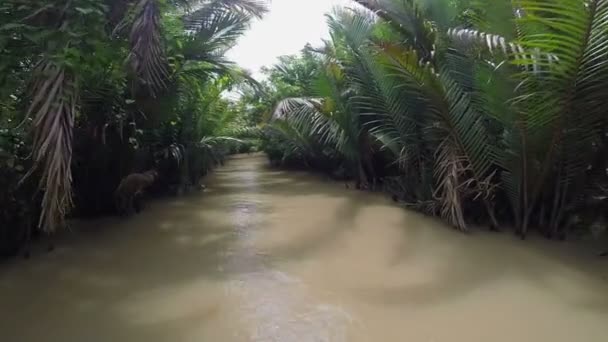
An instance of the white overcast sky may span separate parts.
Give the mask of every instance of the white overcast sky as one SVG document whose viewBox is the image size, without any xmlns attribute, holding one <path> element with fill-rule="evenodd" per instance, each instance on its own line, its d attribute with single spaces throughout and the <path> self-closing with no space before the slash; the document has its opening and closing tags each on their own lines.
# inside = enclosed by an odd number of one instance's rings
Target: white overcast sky
<svg viewBox="0 0 608 342">
<path fill-rule="evenodd" d="M 322 38 L 328 38 L 328 31 L 325 14 L 330 12 L 336 6 L 350 4 L 351 0 L 272 0 L 269 13 L 260 21 L 255 22 L 245 36 L 241 38 L 237 46 L 228 52 L 228 58 L 242 67 L 254 72 L 254 76 L 259 76 L 258 70 L 263 66 L 271 66 L 279 56 L 298 53 L 308 42 L 314 45 L 319 45 Z"/>
</svg>

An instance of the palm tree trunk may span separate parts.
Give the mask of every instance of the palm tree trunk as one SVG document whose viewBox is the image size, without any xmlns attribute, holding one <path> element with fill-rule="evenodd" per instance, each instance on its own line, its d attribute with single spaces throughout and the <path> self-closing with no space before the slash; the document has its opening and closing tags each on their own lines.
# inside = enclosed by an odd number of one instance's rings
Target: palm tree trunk
<svg viewBox="0 0 608 342">
<path fill-rule="evenodd" d="M 487 198 L 484 198 L 483 202 L 489 216 L 491 225 L 490 228 L 491 231 L 499 231 L 499 225 L 497 220 L 495 216 L 494 208 L 493 206 Z"/>
</svg>

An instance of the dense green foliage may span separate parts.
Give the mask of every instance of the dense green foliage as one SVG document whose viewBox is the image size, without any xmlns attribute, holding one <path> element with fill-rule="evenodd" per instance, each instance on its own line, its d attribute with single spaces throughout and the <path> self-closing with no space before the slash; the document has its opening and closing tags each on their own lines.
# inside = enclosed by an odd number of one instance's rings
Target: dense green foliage
<svg viewBox="0 0 608 342">
<path fill-rule="evenodd" d="M 300 55 L 282 57 L 277 65 L 264 70 L 267 79 L 259 83 L 223 57 L 254 19 L 266 12 L 264 0 L 4 0 L 0 5 L 0 191 L 0 253 L 13 253 L 36 226 L 49 234 L 65 227 L 66 216 L 106 214 L 113 210 L 112 193 L 123 176 L 155 167 L 162 174 L 154 192 L 178 192 L 197 186 L 198 180 L 230 153 L 265 150 L 273 164 L 318 169 L 338 179 L 354 179 L 358 188 L 384 187 L 397 201 L 443 219 L 464 232 L 471 223 L 515 227 L 523 238 L 532 226 L 551 237 L 561 237 L 573 226 L 603 220 L 608 208 L 608 115 L 608 0 L 355 0 L 350 8 L 340 8 L 327 17 L 332 37 L 320 47 L 306 46 Z M 225 95 L 240 91 L 239 101 Z"/>
<path fill-rule="evenodd" d="M 268 72 L 271 92 L 263 109 L 272 108 L 272 118 L 266 134 L 266 150 L 273 161 L 319 168 L 332 174 L 354 177 L 361 188 L 379 181 L 400 200 L 427 213 L 440 216 L 456 228 L 466 231 L 471 222 L 486 223 L 494 228 L 513 225 L 523 238 L 532 225 L 550 237 L 563 237 L 568 229 L 585 220 L 602 220 L 608 209 L 607 193 L 608 127 L 608 0 L 447 1 L 435 0 L 357 0 L 360 5 L 337 10 L 328 19 L 332 38 L 319 48 L 307 47 L 301 56 L 286 58 Z"/>
<path fill-rule="evenodd" d="M 123 176 L 155 167 L 162 175 L 155 191 L 176 191 L 197 185 L 200 177 L 205 174 L 228 153 L 239 148 L 237 140 L 221 137 L 231 133 L 239 116 L 237 106 L 222 94 L 246 82 L 255 90 L 257 85 L 246 73 L 225 59 L 224 54 L 246 30 L 252 20 L 266 12 L 264 1 L 250 0 L 7 0 L 0 3 L 0 170 L 2 189 L 0 199 L 0 254 L 14 253 L 33 226 L 50 233 L 65 227 L 65 216 L 73 214 L 103 214 L 113 210 L 112 193 Z"/>
</svg>

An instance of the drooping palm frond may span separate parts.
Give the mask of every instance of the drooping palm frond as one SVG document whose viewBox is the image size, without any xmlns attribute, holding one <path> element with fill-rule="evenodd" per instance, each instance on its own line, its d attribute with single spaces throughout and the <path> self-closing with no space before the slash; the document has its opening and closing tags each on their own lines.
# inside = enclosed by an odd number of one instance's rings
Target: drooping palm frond
<svg viewBox="0 0 608 342">
<path fill-rule="evenodd" d="M 425 136 L 426 121 L 424 100 L 419 97 L 414 97 L 403 91 L 407 87 L 391 70 L 384 67 L 379 62 L 379 53 L 375 47 L 369 51 L 359 50 L 358 62 L 354 64 L 357 76 L 352 77 L 353 82 L 357 85 L 358 93 L 353 99 L 353 104 L 362 117 L 371 134 L 387 149 L 392 152 L 395 162 L 408 180 L 407 192 L 411 199 L 418 201 L 429 201 L 432 197 L 432 172 L 430 168 L 433 163 Z M 417 55 L 413 53 L 412 58 L 417 60 Z"/>
<path fill-rule="evenodd" d="M 468 230 L 464 215 L 464 201 L 463 190 L 468 186 L 470 181 L 463 181 L 463 176 L 469 169 L 467 165 L 466 157 L 462 156 L 460 152 L 452 143 L 448 138 L 440 143 L 436 155 L 435 176 L 438 183 L 434 194 L 437 200 L 441 205 L 440 214 L 448 223 L 462 231 Z"/>
<path fill-rule="evenodd" d="M 225 53 L 236 44 L 238 38 L 242 36 L 254 18 L 264 13 L 265 9 L 262 4 L 255 1 L 238 1 L 213 1 L 204 3 L 199 9 L 184 16 L 183 21 L 188 33 L 184 46 L 184 56 L 186 60 L 204 62 L 215 68 L 220 72 L 228 72 L 235 76 L 239 75 L 255 84 L 252 78 L 245 73 L 239 72 L 235 66 L 224 57 Z"/>
<path fill-rule="evenodd" d="M 274 111 L 269 126 L 271 134 L 278 136 L 282 142 L 283 155 L 281 158 L 284 163 L 288 156 L 296 156 L 302 159 L 303 163 L 308 165 L 308 160 L 316 157 L 317 149 L 315 145 L 319 143 L 323 144 L 327 143 L 322 138 L 330 124 L 320 112 L 322 105 L 322 99 L 306 98 L 288 98 L 279 102 Z"/>
<path fill-rule="evenodd" d="M 218 0 L 224 3 L 225 6 L 233 10 L 238 10 L 252 15 L 258 18 L 262 18 L 262 16 L 268 12 L 269 1 L 265 0 Z M 213 1 L 219 1 L 215 0 Z"/>
<path fill-rule="evenodd" d="M 190 38 L 185 44 L 184 53 L 186 59 L 204 61 L 218 65 L 226 65 L 230 63 L 224 59 L 224 53 L 235 44 L 237 38 L 241 36 L 255 17 L 260 18 L 267 10 L 266 1 L 250 0 L 203 0 L 199 1 L 179 0 L 171 3 L 175 6 L 185 8 L 186 12 L 183 17 L 184 24 Z M 168 79 L 171 72 L 165 56 L 160 9 L 161 5 L 158 0 L 138 0 L 135 5 L 135 14 L 130 33 L 131 50 L 128 59 L 133 71 L 140 81 L 150 92 L 153 97 L 167 87 Z M 119 26 L 124 26 L 124 19 Z"/>
<path fill-rule="evenodd" d="M 276 119 L 267 128 L 270 134 L 278 136 L 281 142 L 282 153 L 281 162 L 285 162 L 288 157 L 297 157 L 301 158 L 304 164 L 308 165 L 308 160 L 315 156 L 314 135 L 311 130 L 307 130 L 302 127 L 297 127 L 288 121 L 281 119 Z"/>
<path fill-rule="evenodd" d="M 600 130 L 605 123 L 605 100 L 608 93 L 608 65 L 605 61 L 608 54 L 608 41 L 605 36 L 608 31 L 608 0 L 576 1 L 560 0 L 549 3 L 537 0 L 521 1 L 522 16 L 517 20 L 523 28 L 533 27 L 522 34 L 521 43 L 527 49 L 544 51 L 557 57 L 557 62 L 548 66 L 547 70 L 539 75 L 529 74 L 523 76 L 525 91 L 536 96 L 523 95 L 516 99 L 528 112 L 528 127 L 538 128 L 536 135 L 545 139 L 544 148 L 538 158 L 540 165 L 538 182 L 529 190 L 531 199 L 526 218 L 540 196 L 549 196 L 555 200 L 550 213 L 551 230 L 556 231 L 563 223 L 565 210 L 575 194 L 576 187 L 585 182 L 585 177 L 589 169 L 592 147 L 600 138 Z M 535 59 L 528 56 L 517 62 L 523 64 L 535 64 Z M 547 186 L 550 179 L 553 185 Z"/>
<path fill-rule="evenodd" d="M 33 93 L 33 100 L 27 113 L 34 116 L 34 142 L 33 151 L 34 167 L 29 173 L 39 169 L 43 172 L 40 181 L 40 187 L 44 192 L 42 203 L 42 210 L 39 223 L 40 227 L 48 233 L 52 233 L 64 225 L 65 215 L 73 207 L 72 196 L 72 175 L 71 171 L 72 151 L 72 144 L 74 121 L 77 112 L 78 98 L 78 89 L 73 75 L 61 65 L 49 60 L 42 60 L 35 70 L 36 76 L 32 89 Z"/>
<path fill-rule="evenodd" d="M 298 98 L 289 98 L 283 100 L 279 102 L 274 110 L 272 117 L 272 120 L 281 119 L 285 119 L 289 117 L 291 112 L 295 111 L 301 106 L 305 106 L 310 105 L 314 101 L 316 105 L 320 105 L 318 100 L 314 99 Z"/>
<path fill-rule="evenodd" d="M 481 197 L 487 205 L 489 216 L 493 218 L 492 210 L 487 201 L 491 187 L 488 179 L 492 177 L 491 168 L 495 159 L 488 141 L 488 135 L 482 123 L 482 117 L 472 104 L 470 97 L 461 87 L 461 83 L 453 81 L 460 76 L 452 70 L 443 67 L 440 73 L 436 73 L 430 65 L 421 63 L 415 52 L 396 49 L 386 49 L 382 52 L 385 56 L 383 63 L 402 81 L 401 95 L 410 101 L 409 107 L 428 117 L 424 140 L 436 149 L 435 157 L 437 184 L 436 196 L 444 203 L 442 212 L 447 215 L 446 219 L 460 229 L 465 230 L 461 200 L 466 196 Z M 459 197 L 461 201 L 456 201 Z"/>
<path fill-rule="evenodd" d="M 279 102 L 272 116 L 272 120 L 284 120 L 289 122 L 294 126 L 303 128 L 305 127 L 312 132 L 315 132 L 321 136 L 327 133 L 328 124 L 326 118 L 322 113 L 323 103 L 323 99 L 309 98 L 288 98 Z"/>
<path fill-rule="evenodd" d="M 280 102 L 276 108 L 273 117 L 273 121 L 280 121 L 284 122 L 282 129 L 285 133 L 292 129 L 298 133 L 295 145 L 307 154 L 311 155 L 315 153 L 315 148 L 310 141 L 315 141 L 325 147 L 339 151 L 347 158 L 346 154 L 350 153 L 347 147 L 347 141 L 346 133 L 337 115 L 331 109 L 334 105 L 330 98 L 289 98 Z"/>
<path fill-rule="evenodd" d="M 495 63 L 498 64 L 506 60 L 515 65 L 517 65 L 525 71 L 538 74 L 543 72 L 553 64 L 559 62 L 559 57 L 554 54 L 543 52 L 539 48 L 531 49 L 526 49 L 520 44 L 508 41 L 505 37 L 472 29 L 449 29 L 447 35 L 451 38 L 452 42 L 458 49 L 466 51 L 481 47 L 481 50 L 487 50 L 492 57 L 503 56 L 505 60 Z"/>
<path fill-rule="evenodd" d="M 170 160 L 174 163 L 179 167 L 184 163 L 185 157 L 185 152 L 186 150 L 184 146 L 176 143 L 173 143 L 168 146 L 163 148 L 156 152 L 155 157 L 156 155 L 157 160 Z"/>
<path fill-rule="evenodd" d="M 525 234 L 533 211 L 541 201 L 542 213 L 546 212 L 553 232 L 563 225 L 570 202 L 576 199 L 574 188 L 583 185 L 592 163 L 590 159 L 602 138 L 599 133 L 605 122 L 602 105 L 605 98 L 608 81 L 608 66 L 605 62 L 608 46 L 605 36 L 608 31 L 608 1 L 575 1 L 561 0 L 553 1 L 527 0 L 514 3 L 515 8 L 506 13 L 512 16 L 513 30 L 517 39 L 511 42 L 500 36 L 474 30 L 451 30 L 448 34 L 458 43 L 482 45 L 495 55 L 497 51 L 506 56 L 503 60 L 519 68 L 520 72 L 516 75 L 520 82 L 509 105 L 514 115 L 505 117 L 502 121 L 505 126 L 504 144 L 509 147 L 502 150 L 500 163 L 503 168 L 503 185 L 515 210 L 515 217 L 521 232 Z M 551 199 L 551 204 L 543 203 L 543 199 Z"/>
<path fill-rule="evenodd" d="M 368 46 L 374 30 L 376 22 L 376 18 L 373 14 L 369 14 L 362 11 L 338 9 L 334 11 L 333 15 L 329 16 L 327 20 L 334 46 L 333 50 L 340 49 L 342 44 L 349 48 L 351 54 L 356 55 L 358 49 Z M 347 54 L 336 54 L 336 57 L 347 57 Z"/>
<path fill-rule="evenodd" d="M 211 58 L 215 55 L 222 55 L 225 51 L 233 46 L 238 38 L 243 34 L 248 27 L 252 19 L 252 15 L 222 9 L 215 12 L 211 15 L 194 22 L 192 21 L 186 21 L 186 28 L 191 32 L 190 36 L 191 40 L 186 48 L 185 54 L 187 59 L 193 59 L 202 60 L 206 58 Z"/>
<path fill-rule="evenodd" d="M 454 41 L 464 45 L 479 44 L 485 44 L 491 53 L 497 50 L 501 51 L 504 55 L 511 54 L 515 55 L 525 53 L 520 45 L 509 42 L 503 37 L 499 35 L 484 32 L 473 29 L 450 28 L 447 33 L 450 38 Z"/>
<path fill-rule="evenodd" d="M 258 139 L 262 138 L 263 134 L 263 131 L 261 127 L 238 127 L 228 131 L 230 137 L 235 137 L 238 139 Z"/>
<path fill-rule="evenodd" d="M 356 0 L 354 1 L 374 12 L 380 17 L 390 23 L 397 31 L 402 33 L 408 45 L 417 50 L 422 60 L 427 61 L 431 61 L 434 54 L 436 39 L 436 30 L 431 21 L 428 20 L 424 12 L 420 7 L 415 0 Z"/>
<path fill-rule="evenodd" d="M 131 28 L 130 37 L 131 50 L 128 59 L 132 69 L 142 84 L 147 87 L 151 94 L 155 96 L 166 87 L 168 78 L 170 74 L 164 51 L 164 46 L 162 40 L 160 9 L 157 0 L 139 0 L 136 5 L 135 18 Z"/>
<path fill-rule="evenodd" d="M 350 146 L 350 160 L 359 166 L 359 180 L 376 182 L 377 174 L 373 159 L 376 147 L 371 130 L 375 129 L 374 122 L 378 119 L 364 107 L 369 99 L 364 97 L 374 84 L 373 70 L 375 66 L 372 55 L 369 50 L 376 39 L 375 35 L 378 22 L 378 18 L 369 12 L 351 9 L 347 11 L 338 9 L 328 20 L 334 46 L 327 50 L 330 54 L 327 61 L 328 73 L 333 76 L 330 80 L 328 89 L 333 90 L 334 97 L 339 98 L 342 105 L 338 113 L 347 138 L 345 146 Z"/>
<path fill-rule="evenodd" d="M 433 53 L 415 44 L 416 38 L 410 40 L 411 49 L 392 43 L 375 40 L 374 34 L 377 21 L 366 13 L 356 11 L 339 11 L 329 18 L 332 39 L 330 47 L 324 50 L 326 71 L 320 78 L 319 96 L 323 99 L 317 116 L 330 118 L 332 124 L 327 126 L 329 140 L 343 155 L 361 165 L 369 148 L 363 142 L 368 130 L 394 154 L 401 167 L 416 184 L 409 189 L 419 203 L 429 203 L 435 197 L 441 204 L 441 214 L 458 229 L 465 230 L 464 203 L 467 198 L 480 198 L 486 206 L 493 225 L 497 225 L 489 199 L 492 185 L 494 159 L 481 118 L 481 113 L 476 110 L 469 93 L 474 84 L 463 76 L 468 72 L 455 62 L 454 68 L 445 67 L 438 74 L 434 68 L 440 61 L 433 59 Z M 384 4 L 391 9 L 402 9 L 399 1 L 388 1 Z M 397 16 L 407 14 L 393 10 L 395 20 L 408 20 Z M 414 6 L 413 2 L 405 1 L 404 4 Z"/>
<path fill-rule="evenodd" d="M 188 60 L 176 71 L 176 79 L 186 87 L 188 83 L 194 82 L 200 84 L 207 82 L 212 82 L 216 80 L 222 79 L 230 82 L 225 87 L 229 88 L 230 86 L 242 84 L 247 85 L 252 91 L 261 92 L 262 85 L 255 79 L 251 75 L 248 71 L 240 68 L 231 62 L 221 63 L 204 61 Z M 186 92 L 191 89 L 185 88 Z"/>
<path fill-rule="evenodd" d="M 237 143 L 241 144 L 245 142 L 244 141 L 240 139 L 232 137 L 224 136 L 216 136 L 212 137 L 204 137 L 198 144 L 203 145 L 211 147 L 219 144 L 228 142 L 231 143 Z"/>
<path fill-rule="evenodd" d="M 188 13 L 184 19 L 189 29 L 193 25 L 202 24 L 207 18 L 212 17 L 214 13 L 221 12 L 238 12 L 250 15 L 260 19 L 268 10 L 268 1 L 264 0 L 182 0 L 188 2 Z"/>
</svg>

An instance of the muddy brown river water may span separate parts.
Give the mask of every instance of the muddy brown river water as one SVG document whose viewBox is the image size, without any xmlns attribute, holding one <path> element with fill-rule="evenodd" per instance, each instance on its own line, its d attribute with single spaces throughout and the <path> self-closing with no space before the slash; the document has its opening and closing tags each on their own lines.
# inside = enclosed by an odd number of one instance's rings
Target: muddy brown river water
<svg viewBox="0 0 608 342">
<path fill-rule="evenodd" d="M 0 265 L 0 342 L 69 342 L 165 342 L 250 342 L 321 342 L 374 341 L 451 342 L 501 341 L 608 342 L 608 263 L 567 244 L 535 240 L 520 242 L 510 234 L 476 233 L 468 236 L 455 232 L 435 220 L 402 209 L 381 195 L 347 190 L 341 184 L 323 180 L 314 175 L 270 170 L 261 156 L 235 158 L 209 178 L 207 192 L 151 203 L 142 215 L 125 220 L 111 218 L 85 223 L 81 229 L 63 239 L 54 253 Z"/>
</svg>

